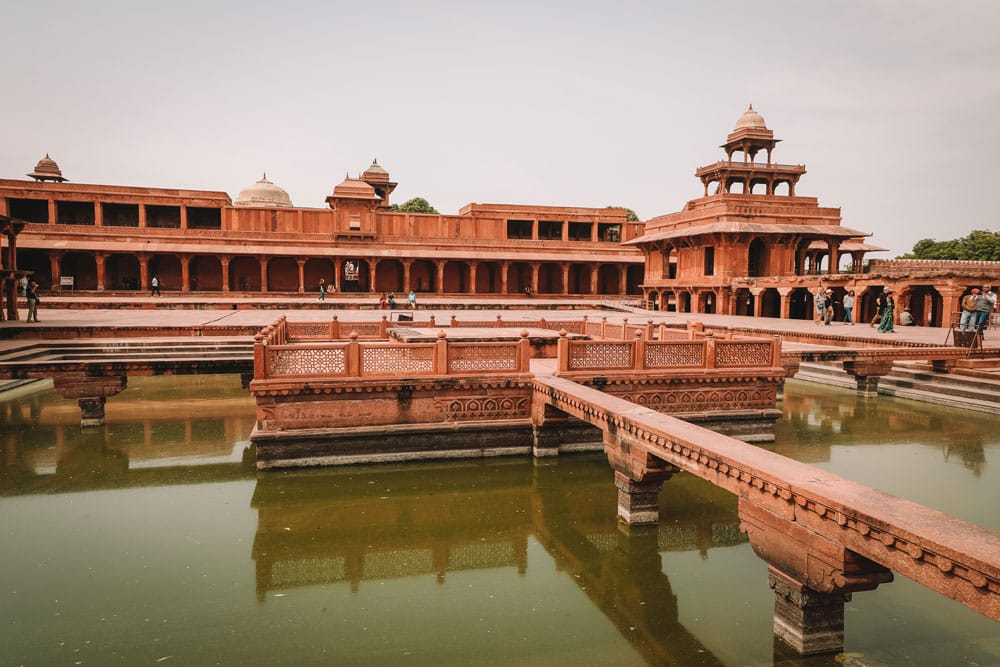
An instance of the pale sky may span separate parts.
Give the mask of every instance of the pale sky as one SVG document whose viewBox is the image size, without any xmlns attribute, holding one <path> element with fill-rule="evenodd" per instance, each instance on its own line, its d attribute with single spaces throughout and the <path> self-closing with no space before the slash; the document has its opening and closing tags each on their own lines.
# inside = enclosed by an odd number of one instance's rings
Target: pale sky
<svg viewBox="0 0 1000 667">
<path fill-rule="evenodd" d="M 417 2 L 223 2 L 73 1 L 3 2 L 4 65 L 0 70 L 0 178 L 21 178 L 48 152 L 72 182 L 222 190 L 234 197 L 263 173 L 288 192 L 297 206 L 319 206 L 347 172 L 355 176 L 376 158 L 399 184 L 393 202 L 421 195 L 446 214 L 472 202 L 633 208 L 643 220 L 679 210 L 703 190 L 693 171 L 725 156 L 719 147 L 750 102 L 780 140 L 773 159 L 807 166 L 796 193 L 818 198 L 821 206 L 841 207 L 844 226 L 874 233 L 869 241 L 900 255 L 922 238 L 951 239 L 977 229 L 1000 230 L 1000 113 L 1000 3 L 993 0 L 897 0 L 652 2 Z"/>
</svg>

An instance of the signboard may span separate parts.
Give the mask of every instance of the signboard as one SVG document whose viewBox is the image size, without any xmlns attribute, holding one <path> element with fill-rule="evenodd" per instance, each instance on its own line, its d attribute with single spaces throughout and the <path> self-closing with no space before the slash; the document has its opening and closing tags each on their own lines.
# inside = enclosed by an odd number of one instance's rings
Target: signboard
<svg viewBox="0 0 1000 667">
<path fill-rule="evenodd" d="M 60 287 L 63 288 L 67 287 L 73 289 L 75 285 L 75 278 L 72 276 L 60 276 Z"/>
</svg>

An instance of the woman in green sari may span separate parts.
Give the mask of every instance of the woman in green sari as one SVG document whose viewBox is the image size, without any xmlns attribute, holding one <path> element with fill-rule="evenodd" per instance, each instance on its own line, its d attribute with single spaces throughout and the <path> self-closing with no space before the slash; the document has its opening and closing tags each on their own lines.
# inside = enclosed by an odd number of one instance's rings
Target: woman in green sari
<svg viewBox="0 0 1000 667">
<path fill-rule="evenodd" d="M 878 328 L 879 333 L 894 332 L 894 309 L 895 304 L 891 289 L 886 288 L 884 291 L 884 307 L 882 311 L 882 316 Z"/>
</svg>

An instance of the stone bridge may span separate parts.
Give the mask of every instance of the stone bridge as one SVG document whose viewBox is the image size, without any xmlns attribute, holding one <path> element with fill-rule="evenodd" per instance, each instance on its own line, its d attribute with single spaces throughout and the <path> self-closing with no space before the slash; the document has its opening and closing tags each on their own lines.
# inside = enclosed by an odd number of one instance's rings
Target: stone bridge
<svg viewBox="0 0 1000 667">
<path fill-rule="evenodd" d="M 756 553 L 769 564 L 769 583 L 775 592 L 775 633 L 803 655 L 842 650 L 844 603 L 854 591 L 872 590 L 899 573 L 1000 622 L 1000 535 L 977 526 L 706 429 L 562 378 L 541 376 L 534 379 L 534 401 L 601 428 L 619 492 L 619 518 L 630 526 L 658 522 L 658 494 L 664 482 L 681 469 L 738 495 L 741 527 L 747 533 Z"/>
</svg>

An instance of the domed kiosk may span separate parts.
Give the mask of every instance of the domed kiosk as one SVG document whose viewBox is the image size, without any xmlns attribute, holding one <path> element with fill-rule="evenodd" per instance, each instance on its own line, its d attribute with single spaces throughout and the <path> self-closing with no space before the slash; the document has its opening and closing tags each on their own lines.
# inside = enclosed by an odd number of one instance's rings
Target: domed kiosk
<svg viewBox="0 0 1000 667">
<path fill-rule="evenodd" d="M 254 184 L 243 189 L 234 203 L 235 206 L 244 207 L 292 207 L 293 204 L 287 192 L 267 179 L 266 174 Z"/>
<path fill-rule="evenodd" d="M 47 153 L 43 158 L 38 161 L 33 172 L 25 174 L 39 182 L 44 181 L 63 182 L 69 180 L 64 178 L 60 169 L 55 161 L 51 159 Z"/>
</svg>

